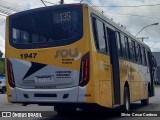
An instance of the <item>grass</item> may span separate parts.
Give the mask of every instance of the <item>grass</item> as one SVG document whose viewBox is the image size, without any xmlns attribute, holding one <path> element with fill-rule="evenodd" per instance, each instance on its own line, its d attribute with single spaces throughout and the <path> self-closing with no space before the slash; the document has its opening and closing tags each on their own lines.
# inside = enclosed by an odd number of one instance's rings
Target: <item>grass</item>
<svg viewBox="0 0 160 120">
<path fill-rule="evenodd" d="M 5 71 L 5 69 L 4 71 L 5 65 L 4 60 L 0 59 L 0 75 L 4 75 Z"/>
</svg>

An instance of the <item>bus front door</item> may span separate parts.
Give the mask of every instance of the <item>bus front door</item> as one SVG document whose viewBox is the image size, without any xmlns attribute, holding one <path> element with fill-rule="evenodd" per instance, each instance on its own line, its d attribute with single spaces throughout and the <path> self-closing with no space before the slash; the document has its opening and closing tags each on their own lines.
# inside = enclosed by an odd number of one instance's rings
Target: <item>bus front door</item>
<svg viewBox="0 0 160 120">
<path fill-rule="evenodd" d="M 154 68 L 153 61 L 153 57 L 150 51 L 147 52 L 149 64 L 150 80 L 152 81 L 150 81 L 151 83 L 150 88 L 151 86 L 150 91 L 151 89 L 149 97 L 154 96 L 154 71 L 155 73 Z"/>
<path fill-rule="evenodd" d="M 112 69 L 113 87 L 114 95 L 113 93 L 114 100 L 114 104 L 116 105 L 120 104 L 120 78 L 119 63 L 117 48 L 116 41 L 116 36 L 115 31 L 110 28 L 107 28 L 108 39 L 110 48 L 110 59 L 111 57 L 110 61 L 111 59 Z"/>
</svg>

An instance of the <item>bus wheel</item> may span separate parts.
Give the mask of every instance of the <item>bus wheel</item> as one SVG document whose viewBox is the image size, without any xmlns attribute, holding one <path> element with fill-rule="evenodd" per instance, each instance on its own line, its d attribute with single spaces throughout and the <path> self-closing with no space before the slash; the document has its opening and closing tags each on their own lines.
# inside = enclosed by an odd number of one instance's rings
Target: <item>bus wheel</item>
<svg viewBox="0 0 160 120">
<path fill-rule="evenodd" d="M 6 87 L 3 87 L 1 91 L 2 94 L 6 93 Z"/>
<path fill-rule="evenodd" d="M 76 112 L 76 108 L 71 108 L 65 109 L 67 108 L 61 109 L 63 108 L 59 109 L 55 109 L 56 112 L 60 115 L 66 115 L 71 114 Z"/>
<path fill-rule="evenodd" d="M 145 99 L 141 100 L 141 105 L 148 105 L 149 103 L 149 90 L 148 92 L 148 97 Z"/>
<path fill-rule="evenodd" d="M 126 86 L 124 89 L 124 112 L 129 112 L 130 110 L 130 97 L 129 90 Z"/>
<path fill-rule="evenodd" d="M 57 110 L 55 111 L 59 114 L 57 115 L 67 115 L 68 114 L 66 110 Z"/>
</svg>

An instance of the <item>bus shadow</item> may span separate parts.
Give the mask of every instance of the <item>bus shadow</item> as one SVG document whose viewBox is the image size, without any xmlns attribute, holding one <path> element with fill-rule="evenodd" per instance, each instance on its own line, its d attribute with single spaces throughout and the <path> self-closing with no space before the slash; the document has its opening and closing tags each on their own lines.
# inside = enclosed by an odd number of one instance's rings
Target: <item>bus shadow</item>
<svg viewBox="0 0 160 120">
<path fill-rule="evenodd" d="M 83 111 L 79 111 L 77 112 L 72 113 L 68 113 L 61 115 L 57 114 L 49 117 L 50 118 L 44 118 L 46 119 L 42 118 L 45 120 L 54 120 L 52 119 L 57 120 L 83 120 L 87 119 L 88 120 L 88 119 L 93 120 L 103 120 L 107 119 L 107 120 L 109 119 L 116 118 L 116 116 L 114 117 L 113 115 L 111 116 L 112 113 L 113 114 L 110 110 L 110 112 L 93 112 Z M 41 120 L 43 119 L 38 119 Z"/>
<path fill-rule="evenodd" d="M 146 107 L 146 106 L 141 105 L 141 103 L 132 103 L 131 106 L 131 111 L 137 111 Z"/>
<path fill-rule="evenodd" d="M 45 118 L 45 120 L 54 120 L 52 119 L 57 120 L 80 120 L 84 119 L 83 120 L 87 119 L 96 120 L 104 120 L 108 119 L 106 120 L 115 119 L 121 117 L 121 114 L 125 112 L 122 111 L 122 107 L 117 107 L 119 108 L 111 109 L 107 109 L 103 111 L 104 110 L 100 111 L 81 111 L 71 112 L 73 113 L 69 112 L 62 115 L 59 115 L 57 112 L 55 115 L 48 117 L 50 118 Z M 146 107 L 147 106 L 142 106 L 141 103 L 132 103 L 131 106 L 131 114 L 132 112 L 143 111 L 148 111 L 146 110 L 148 109 L 144 110 Z M 43 120 L 41 119 L 40 119 L 38 120 Z M 152 102 L 151 104 L 153 104 Z"/>
<path fill-rule="evenodd" d="M 143 111 L 143 112 L 147 111 L 151 111 L 155 110 L 156 107 L 160 105 L 156 103 L 149 103 L 149 105 L 144 106 L 146 105 L 141 105 L 141 103 L 132 103 L 131 106 L 131 112 Z"/>
</svg>

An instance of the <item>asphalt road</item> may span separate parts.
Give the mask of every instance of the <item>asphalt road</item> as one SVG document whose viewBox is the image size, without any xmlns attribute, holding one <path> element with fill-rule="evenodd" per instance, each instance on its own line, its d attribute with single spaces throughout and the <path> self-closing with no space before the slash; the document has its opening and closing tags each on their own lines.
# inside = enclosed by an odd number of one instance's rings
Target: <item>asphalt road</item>
<svg viewBox="0 0 160 120">
<path fill-rule="evenodd" d="M 112 110 L 108 110 L 108 111 L 101 113 L 100 111 L 99 113 L 95 112 L 88 112 L 80 111 L 80 110 L 75 113 L 70 113 L 66 115 L 58 115 L 56 111 L 55 113 L 53 106 L 44 106 L 32 105 L 22 106 L 22 104 L 12 104 L 7 102 L 7 98 L 6 94 L 0 94 L 0 111 L 36 111 L 51 111 L 50 116 L 51 117 L 45 118 L 24 118 L 22 119 L 25 120 L 62 120 L 82 120 L 86 119 L 91 120 L 152 120 L 160 120 L 160 117 L 122 117 L 114 116 L 110 117 L 107 115 L 113 114 L 118 110 L 116 109 Z M 152 111 L 160 111 L 160 88 L 156 88 L 155 91 L 155 96 L 151 98 L 150 99 L 150 104 L 147 106 L 143 106 L 139 103 L 141 102 L 136 102 L 132 104 L 131 105 L 132 112 L 133 111 L 141 111 L 145 113 L 145 111 L 150 111 L 148 112 L 152 113 Z M 11 119 L 14 120 L 19 120 L 23 118 L 11 118 L 9 120 Z M 7 118 L 0 118 L 0 120 L 7 120 L 9 119 Z M 130 113 L 131 114 L 135 112 Z"/>
</svg>

